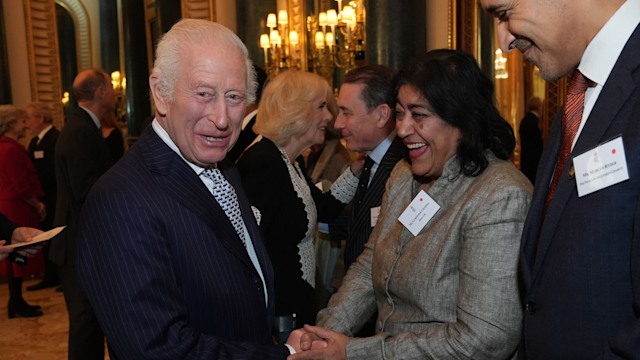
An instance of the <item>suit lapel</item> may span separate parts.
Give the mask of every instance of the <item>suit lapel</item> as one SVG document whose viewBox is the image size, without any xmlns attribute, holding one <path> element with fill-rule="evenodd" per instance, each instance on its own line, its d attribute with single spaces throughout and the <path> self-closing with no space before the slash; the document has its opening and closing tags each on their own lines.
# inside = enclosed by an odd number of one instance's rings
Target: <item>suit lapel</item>
<svg viewBox="0 0 640 360">
<path fill-rule="evenodd" d="M 242 186 L 240 175 L 236 168 L 231 161 L 225 159 L 219 167 L 223 173 L 225 177 L 234 188 L 237 194 L 243 220 L 248 231 L 263 274 L 268 287 L 268 298 L 273 300 L 273 287 L 270 285 L 273 284 L 273 272 L 266 248 L 263 242 L 262 236 L 254 216 L 251 206 Z M 274 301 L 270 301 L 269 304 L 272 305 Z M 246 254 L 246 250 L 243 247 L 243 250 Z"/>
<path fill-rule="evenodd" d="M 369 218 L 369 212 L 371 207 L 379 203 L 387 181 L 392 170 L 403 155 L 404 146 L 399 138 L 395 137 L 391 145 L 383 157 L 378 167 L 364 196 L 360 207 L 361 211 L 356 216 L 356 222 L 361 222 Z"/>
<path fill-rule="evenodd" d="M 377 169 L 357 211 L 355 209 L 351 203 L 352 212 L 350 221 L 348 225 L 348 239 L 346 252 L 355 256 L 358 249 L 366 243 L 371 229 L 371 207 L 380 206 L 382 196 L 385 190 L 386 183 L 392 171 L 396 164 L 403 156 L 405 152 L 405 147 L 400 138 L 396 136 L 391 145 L 383 157 Z"/>
<path fill-rule="evenodd" d="M 201 180 L 185 162 L 159 138 L 152 128 L 145 130 L 146 141 L 140 142 L 140 148 L 143 157 L 152 172 L 158 175 L 165 188 L 165 193 L 173 198 L 196 215 L 200 221 L 208 226 L 212 237 L 223 243 L 238 259 L 255 270 L 240 239 L 233 226 L 222 209 L 215 200 L 212 195 Z"/>
<path fill-rule="evenodd" d="M 637 87 L 637 80 L 633 73 L 640 65 L 640 27 L 638 27 L 631 36 L 612 71 L 600 94 L 576 143 L 569 160 L 571 165 L 574 157 L 581 154 L 605 141 L 610 140 L 609 137 L 621 135 L 611 128 L 626 102 Z M 543 221 L 539 236 L 535 237 L 529 236 L 526 251 L 531 254 L 532 242 L 540 241 L 533 271 L 533 280 L 541 267 L 542 261 L 547 251 L 560 218 L 569 199 L 578 194 L 574 178 L 570 178 L 568 173 L 571 166 L 566 166 L 558 184 L 553 200 Z M 543 179 L 547 180 L 539 185 L 542 189 L 537 189 L 532 207 L 537 209 L 536 217 L 541 215 L 548 186 L 543 185 L 550 181 L 560 143 L 559 123 L 561 119 L 561 113 L 556 119 L 554 126 L 555 133 L 552 152 L 554 155 L 551 159 L 547 157 L 541 160 L 546 162 Z M 616 129 L 624 130 L 624 124 L 615 124 Z M 536 235 L 533 230 L 527 235 Z M 531 225 L 535 226 L 535 221 Z"/>
<path fill-rule="evenodd" d="M 547 145 L 542 153 L 537 172 L 537 185 L 535 186 L 530 207 L 533 211 L 530 211 L 523 229 L 523 238 L 521 247 L 522 259 L 520 267 L 526 284 L 530 284 L 531 276 L 536 256 L 537 246 L 540 235 L 543 213 L 544 204 L 550 181 L 554 171 L 556 160 L 560 147 L 562 109 L 556 115 L 552 125 Z"/>
</svg>

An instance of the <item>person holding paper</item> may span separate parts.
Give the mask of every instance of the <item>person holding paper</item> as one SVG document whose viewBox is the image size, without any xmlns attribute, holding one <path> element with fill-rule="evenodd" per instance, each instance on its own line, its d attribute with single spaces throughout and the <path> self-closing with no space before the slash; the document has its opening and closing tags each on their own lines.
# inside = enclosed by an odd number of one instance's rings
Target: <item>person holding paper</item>
<svg viewBox="0 0 640 360">
<path fill-rule="evenodd" d="M 532 186 L 525 176 L 508 160 L 515 145 L 514 132 L 495 107 L 493 82 L 483 74 L 472 56 L 458 50 L 433 50 L 422 56 L 402 70 L 395 79 L 397 133 L 409 150 L 409 157 L 396 165 L 387 184 L 379 219 L 362 253 L 348 271 L 341 286 L 317 317 L 317 327 L 307 326 L 302 329 L 301 348 L 305 349 L 320 337 L 328 342 L 325 348 L 306 351 L 293 355 L 288 359 L 394 359 L 398 358 L 447 359 L 514 359 L 520 337 L 522 313 L 517 284 L 517 262 L 521 233 L 531 197 Z M 350 337 L 377 309 L 376 335 L 364 338 Z"/>
<path fill-rule="evenodd" d="M 38 198 L 43 192 L 35 169 L 29 159 L 27 150 L 19 141 L 26 133 L 27 112 L 12 105 L 0 105 L 0 211 L 6 215 L 10 220 L 21 226 L 38 227 L 40 222 L 46 215 L 46 207 Z M 44 258 L 40 253 L 25 264 L 20 264 L 6 260 L 0 262 L 0 274 L 7 278 L 7 282 L 9 289 L 9 301 L 7 306 L 9 319 L 17 316 L 28 317 L 40 316 L 43 314 L 39 306 L 29 305 L 22 296 L 22 289 L 23 277 L 44 273 Z"/>
<path fill-rule="evenodd" d="M 28 243 L 33 237 L 43 232 L 42 230 L 30 227 L 20 227 L 7 218 L 4 214 L 0 213 L 0 260 L 6 259 L 10 253 L 14 251 L 13 247 L 7 246 L 13 244 Z M 26 249 L 19 251 L 20 255 L 28 257 L 36 254 L 40 250 L 37 246 L 32 248 Z"/>
</svg>

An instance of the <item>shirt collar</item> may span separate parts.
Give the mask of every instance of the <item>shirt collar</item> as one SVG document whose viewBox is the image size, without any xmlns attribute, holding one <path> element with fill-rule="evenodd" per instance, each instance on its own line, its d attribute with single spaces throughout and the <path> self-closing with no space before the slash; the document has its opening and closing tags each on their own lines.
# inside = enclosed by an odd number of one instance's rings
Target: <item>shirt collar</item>
<svg viewBox="0 0 640 360">
<path fill-rule="evenodd" d="M 51 124 L 46 127 L 37 135 L 39 140 L 41 140 L 46 134 L 49 130 L 53 128 L 53 124 L 52 126 Z"/>
<path fill-rule="evenodd" d="M 97 116 L 97 115 L 87 108 L 82 106 L 78 106 L 81 108 L 85 110 L 90 116 L 97 128 L 100 128 L 101 126 L 100 120 Z"/>
<path fill-rule="evenodd" d="M 151 124 L 153 129 L 163 142 L 181 158 L 186 163 L 187 163 L 198 176 L 206 169 L 199 166 L 185 159 L 177 146 L 173 141 L 165 130 L 159 123 L 155 117 Z"/>
<path fill-rule="evenodd" d="M 396 135 L 396 131 L 394 130 L 379 144 L 376 148 L 369 152 L 365 152 L 367 156 L 369 156 L 377 165 L 381 162 L 384 156 L 391 145 Z"/>
<path fill-rule="evenodd" d="M 625 45 L 633 32 L 640 22 L 640 1 L 634 0 L 629 0 L 624 3 L 605 24 L 591 41 L 585 50 L 578 68 L 583 75 L 600 86 L 604 85 Z"/>
</svg>

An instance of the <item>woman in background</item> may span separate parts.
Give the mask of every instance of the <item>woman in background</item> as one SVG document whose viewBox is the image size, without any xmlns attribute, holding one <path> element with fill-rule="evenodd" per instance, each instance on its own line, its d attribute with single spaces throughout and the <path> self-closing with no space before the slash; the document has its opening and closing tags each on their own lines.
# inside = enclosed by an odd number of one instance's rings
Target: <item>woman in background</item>
<svg viewBox="0 0 640 360">
<path fill-rule="evenodd" d="M 517 269 L 520 238 L 530 201 L 532 188 L 526 177 L 508 160 L 515 146 L 513 131 L 496 109 L 492 82 L 480 69 L 472 55 L 456 50 L 435 50 L 427 53 L 401 71 L 395 81 L 397 133 L 408 149 L 409 159 L 398 162 L 387 183 L 378 221 L 363 252 L 349 269 L 339 290 L 330 300 L 328 306 L 318 314 L 318 327 L 305 327 L 301 348 L 308 348 L 311 339 L 327 339 L 327 347 L 294 354 L 291 359 L 463 359 L 515 359 L 520 336 L 522 313 L 518 292 Z M 375 336 L 363 338 L 350 337 L 378 310 Z M 405 222 L 401 215 L 406 211 L 411 214 Z"/>
<path fill-rule="evenodd" d="M 336 112 L 335 99 L 327 81 L 319 75 L 302 71 L 290 70 L 280 74 L 266 84 L 259 106 L 254 130 L 263 137 L 243 153 L 237 163 L 242 179 L 244 188 L 252 205 L 260 211 L 261 217 L 259 222 L 274 270 L 277 324 L 295 316 L 298 326 L 315 323 L 315 263 L 313 239 L 317 221 L 329 221 L 338 215 L 355 193 L 358 180 L 351 170 L 347 169 L 328 193 L 324 194 L 314 186 L 301 167 L 303 151 L 313 145 L 322 143 L 325 139 L 326 128 Z M 276 329 L 276 333 L 285 333 L 291 329 L 284 328 Z"/>
<path fill-rule="evenodd" d="M 18 140 L 25 136 L 27 112 L 12 105 L 0 105 L 0 168 L 0 211 L 10 220 L 19 226 L 38 228 L 40 221 L 46 217 L 46 206 L 38 199 L 43 193 L 37 174 L 28 156 L 27 150 Z M 22 287 L 23 277 L 44 273 L 44 263 L 42 254 L 38 253 L 22 266 L 5 259 L 0 264 L 0 273 L 7 278 L 9 288 L 8 317 L 13 318 L 17 316 L 28 317 L 39 316 L 43 314 L 39 306 L 31 306 L 24 299 L 22 295 Z"/>
</svg>

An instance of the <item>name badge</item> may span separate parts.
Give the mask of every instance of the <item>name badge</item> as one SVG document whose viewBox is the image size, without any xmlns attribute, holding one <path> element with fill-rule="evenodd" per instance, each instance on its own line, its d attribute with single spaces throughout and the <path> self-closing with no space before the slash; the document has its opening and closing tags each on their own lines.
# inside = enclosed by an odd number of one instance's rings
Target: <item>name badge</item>
<svg viewBox="0 0 640 360">
<path fill-rule="evenodd" d="M 34 151 L 34 158 L 37 159 L 43 159 L 44 157 L 44 150 L 36 150 L 38 151 Z"/>
<path fill-rule="evenodd" d="M 578 194 L 581 197 L 616 184 L 629 179 L 629 177 L 622 137 L 618 137 L 580 155 L 575 157 L 573 161 Z"/>
<path fill-rule="evenodd" d="M 380 212 L 380 207 L 375 207 L 370 209 L 371 228 L 372 227 L 373 229 L 377 223 Z"/>
<path fill-rule="evenodd" d="M 399 217 L 399 221 L 415 236 L 423 229 L 426 224 L 435 214 L 441 207 L 423 190 L 421 190 Z"/>
</svg>

